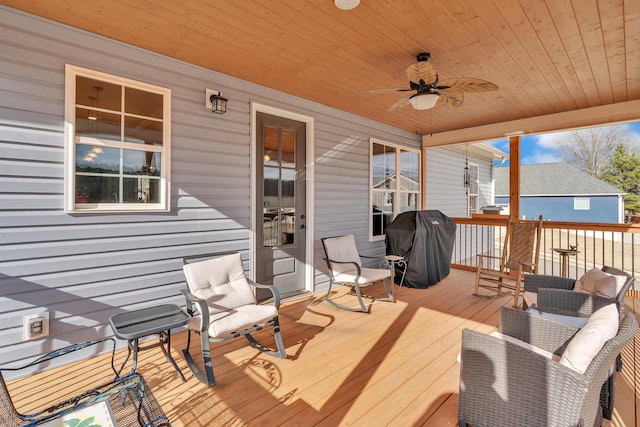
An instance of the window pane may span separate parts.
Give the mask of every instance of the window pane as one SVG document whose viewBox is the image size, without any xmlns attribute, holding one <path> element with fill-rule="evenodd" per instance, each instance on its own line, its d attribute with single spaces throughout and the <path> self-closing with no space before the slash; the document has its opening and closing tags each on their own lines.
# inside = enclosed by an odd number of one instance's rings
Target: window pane
<svg viewBox="0 0 640 427">
<path fill-rule="evenodd" d="M 76 108 L 76 136 L 86 136 L 111 140 L 121 140 L 121 116 L 117 114 L 108 113 L 89 110 L 82 108 Z"/>
<path fill-rule="evenodd" d="M 417 208 L 417 199 L 418 193 L 400 193 L 400 206 L 399 208 L 400 212 L 404 212 L 418 209 Z"/>
<path fill-rule="evenodd" d="M 372 181 L 374 188 L 381 188 L 388 189 L 395 188 L 395 151 L 392 147 L 387 147 L 383 145 L 374 143 L 373 146 L 372 171 L 373 175 L 373 181 Z"/>
<path fill-rule="evenodd" d="M 125 141 L 150 145 L 163 145 L 163 123 L 146 119 L 143 119 L 131 117 L 125 117 L 124 139 Z"/>
<path fill-rule="evenodd" d="M 479 167 L 476 165 L 469 165 L 469 174 L 470 182 L 469 193 L 472 194 L 478 194 L 479 176 Z"/>
<path fill-rule="evenodd" d="M 400 184 L 400 190 L 419 191 L 419 166 L 420 158 L 418 153 L 401 150 L 400 153 L 400 175 L 401 179 Z"/>
<path fill-rule="evenodd" d="M 76 104 L 99 109 L 120 112 L 122 111 L 121 104 L 121 98 L 122 86 L 81 76 L 76 76 Z"/>
<path fill-rule="evenodd" d="M 295 243 L 294 239 L 295 227 L 295 209 L 287 209 L 282 211 L 281 216 L 281 245 L 289 245 Z"/>
<path fill-rule="evenodd" d="M 88 176 L 76 175 L 76 194 L 75 199 L 76 203 L 119 203 L 119 178 L 115 177 L 101 176 Z"/>
<path fill-rule="evenodd" d="M 281 177 L 282 195 L 281 206 L 285 206 L 289 207 L 291 206 L 295 206 L 295 202 L 294 198 L 295 194 L 295 170 L 291 169 L 281 169 Z"/>
<path fill-rule="evenodd" d="M 160 195 L 159 188 L 160 180 L 154 178 L 141 177 L 137 178 L 123 178 L 123 203 L 160 203 Z"/>
<path fill-rule="evenodd" d="M 128 87 L 125 87 L 125 113 L 161 119 L 163 118 L 163 95 Z"/>
<path fill-rule="evenodd" d="M 279 227 L 278 214 L 278 209 L 274 208 L 264 208 L 263 213 L 263 246 L 267 247 L 278 246 Z"/>
<path fill-rule="evenodd" d="M 78 144 L 76 146 L 76 172 L 103 173 L 120 174 L 120 149 Z"/>
<path fill-rule="evenodd" d="M 277 128 L 267 126 L 263 127 L 264 150 L 263 157 L 264 164 L 267 166 L 273 166 L 278 165 L 279 159 L 278 160 L 279 152 L 279 133 Z"/>
<path fill-rule="evenodd" d="M 295 140 L 296 136 L 295 132 L 284 130 L 282 130 L 281 137 L 281 143 L 282 151 L 281 155 L 282 161 L 282 166 L 287 167 L 295 167 Z"/>
<path fill-rule="evenodd" d="M 265 167 L 264 170 L 264 207 L 279 207 L 278 199 L 279 191 L 278 187 L 279 181 L 279 168 Z"/>
<path fill-rule="evenodd" d="M 123 173 L 130 175 L 143 175 L 160 176 L 161 154 L 156 152 L 151 152 L 132 150 L 123 150 Z"/>
</svg>

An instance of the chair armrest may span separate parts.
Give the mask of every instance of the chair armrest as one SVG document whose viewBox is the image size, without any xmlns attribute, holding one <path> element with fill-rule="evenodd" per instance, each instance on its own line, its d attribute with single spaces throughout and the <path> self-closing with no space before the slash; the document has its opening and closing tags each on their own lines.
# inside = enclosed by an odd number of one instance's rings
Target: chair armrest
<svg viewBox="0 0 640 427">
<path fill-rule="evenodd" d="M 627 279 L 621 289 L 616 298 L 622 303 L 627 292 L 632 286 L 635 280 L 635 278 L 629 274 L 622 270 L 615 268 L 607 266 L 603 266 L 602 271 L 606 273 L 618 276 L 626 276 Z"/>
<path fill-rule="evenodd" d="M 574 279 L 548 275 L 542 275 L 532 274 L 524 276 L 524 288 L 525 292 L 538 292 L 538 288 L 546 288 L 565 289 L 569 290 L 573 289 L 575 283 Z"/>
<path fill-rule="evenodd" d="M 356 262 L 352 261 L 340 261 L 332 260 L 327 258 L 323 258 L 329 263 L 344 264 L 352 264 L 355 268 L 357 272 L 358 278 L 361 274 L 361 269 L 360 265 Z M 330 273 L 333 274 L 333 272 Z"/>
<path fill-rule="evenodd" d="M 562 289 L 542 288 L 538 290 L 538 296 L 536 308 L 541 311 L 552 312 L 556 311 L 561 314 L 567 314 L 560 312 L 564 311 L 574 313 L 581 316 L 589 316 L 599 309 L 611 303 L 616 303 L 620 311 L 620 302 L 615 299 L 613 299 L 588 293 Z"/>
<path fill-rule="evenodd" d="M 483 268 L 485 264 L 485 260 L 494 260 L 498 261 L 502 264 L 502 257 L 484 254 L 477 254 L 477 267 L 479 268 Z M 500 270 L 502 270 L 503 269 L 501 264 Z"/>
<path fill-rule="evenodd" d="M 194 315 L 199 314 L 200 316 L 200 324 L 199 331 L 203 332 L 207 330 L 210 322 L 209 316 L 209 312 L 206 300 L 199 298 L 192 293 L 187 289 L 181 289 L 181 293 L 185 296 L 186 302 L 187 311 L 189 315 L 193 317 Z M 193 308 L 194 303 L 197 307 L 197 313 Z"/>
<path fill-rule="evenodd" d="M 255 287 L 255 288 L 266 289 L 270 291 L 272 293 L 274 301 L 275 308 L 279 308 L 281 299 L 280 300 L 280 295 L 279 291 L 276 287 L 272 285 L 268 285 L 255 282 L 250 279 L 246 279 L 249 284 L 249 285 Z"/>
<path fill-rule="evenodd" d="M 501 312 L 500 332 L 550 352 L 560 355 L 568 342 L 575 334 L 579 328 L 547 318 L 542 317 L 534 311 L 525 311 L 504 307 Z"/>
<path fill-rule="evenodd" d="M 589 381 L 585 376 L 552 360 L 505 340 L 472 330 L 464 329 L 462 335 L 462 344 L 460 374 L 459 418 L 473 425 L 504 425 L 548 425 L 552 413 L 554 425 L 579 425 L 582 405 L 589 388 Z M 568 402 L 579 402 L 569 406 Z"/>
</svg>

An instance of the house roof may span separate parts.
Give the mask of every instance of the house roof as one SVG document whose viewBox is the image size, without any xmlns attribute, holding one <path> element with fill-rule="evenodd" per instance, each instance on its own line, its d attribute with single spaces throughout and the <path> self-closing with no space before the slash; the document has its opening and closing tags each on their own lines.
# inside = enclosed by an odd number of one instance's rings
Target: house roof
<svg viewBox="0 0 640 427">
<path fill-rule="evenodd" d="M 574 112 L 582 117 L 590 107 L 616 106 L 616 111 L 599 116 L 599 120 L 622 120 L 619 109 L 636 116 L 626 120 L 640 120 L 636 101 L 640 100 L 640 45 L 637 41 L 640 1 L 608 0 L 606 6 L 594 1 L 546 0 L 527 2 L 402 0 L 398 1 L 362 1 L 354 10 L 339 10 L 332 0 L 281 1 L 245 0 L 240 1 L 164 0 L 2 0 L 4 5 L 293 95 L 423 135 L 433 135 L 509 122 L 510 126 L 500 130 L 501 135 L 531 132 L 531 127 L 520 121 L 537 117 L 564 127 L 577 126 L 564 118 L 550 121 L 545 116 Z M 388 88 L 408 88 L 410 82 L 404 70 L 422 52 L 430 52 L 431 60 L 440 80 L 465 77 L 487 80 L 499 86 L 498 91 L 465 94 L 461 107 L 437 106 L 430 110 L 417 111 L 410 106 L 389 113 L 389 106 L 410 92 L 362 93 L 365 89 Z M 243 87 L 216 87 L 216 77 L 212 75 L 211 88 L 223 91 L 233 109 L 233 92 Z M 13 23 L 4 21 L 0 26 L 10 29 Z M 626 101 L 632 101 L 633 105 L 624 107 Z"/>
<path fill-rule="evenodd" d="M 521 196 L 582 195 L 621 195 L 625 193 L 601 180 L 593 177 L 563 162 L 554 162 L 556 163 L 529 164 L 521 166 Z M 495 169 L 495 197 L 509 196 L 509 167 L 500 167 Z"/>
</svg>

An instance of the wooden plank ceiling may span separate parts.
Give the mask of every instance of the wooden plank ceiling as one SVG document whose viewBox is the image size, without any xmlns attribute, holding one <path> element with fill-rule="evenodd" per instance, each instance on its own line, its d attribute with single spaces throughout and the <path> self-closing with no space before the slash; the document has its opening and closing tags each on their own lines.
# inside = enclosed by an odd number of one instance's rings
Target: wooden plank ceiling
<svg viewBox="0 0 640 427">
<path fill-rule="evenodd" d="M 640 0 L 361 0 L 360 5 L 351 11 L 339 10 L 332 0 L 280 1 L 272 0 L 212 1 L 194 0 L 0 0 L 2 4 L 220 72 L 420 134 L 436 133 L 640 99 Z M 499 86 L 499 91 L 467 94 L 461 107 L 436 106 L 433 110 L 418 111 L 409 106 L 393 112 L 386 110 L 405 93 L 363 94 L 364 89 L 408 86 L 405 69 L 420 52 L 431 52 L 431 62 L 441 79 L 469 77 L 487 80 Z"/>
</svg>

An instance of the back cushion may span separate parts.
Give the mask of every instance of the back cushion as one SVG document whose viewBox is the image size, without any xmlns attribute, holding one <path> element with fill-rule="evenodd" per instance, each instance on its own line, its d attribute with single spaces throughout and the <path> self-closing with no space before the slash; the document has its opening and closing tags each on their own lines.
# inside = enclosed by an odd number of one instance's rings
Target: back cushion
<svg viewBox="0 0 640 427">
<path fill-rule="evenodd" d="M 214 313 L 250 304 L 256 304 L 256 298 L 246 279 L 242 262 L 241 255 L 237 253 L 195 263 L 185 264 L 183 268 L 189 289 L 197 297 L 207 300 L 210 312 Z"/>
<path fill-rule="evenodd" d="M 339 237 L 325 239 L 323 243 L 326 251 L 327 258 L 334 261 L 348 261 L 355 262 L 361 267 L 361 263 L 354 237 L 353 234 Z M 355 269 L 354 264 L 339 264 L 333 263 L 332 268 L 335 273 L 350 271 Z"/>
<path fill-rule="evenodd" d="M 602 348 L 607 341 L 615 337 L 618 331 L 619 325 L 619 313 L 616 304 L 610 304 L 601 308 L 592 314 L 583 328 L 581 328 L 571 340 L 562 355 L 560 363 L 583 374 L 589 366 L 592 360 Z"/>
<path fill-rule="evenodd" d="M 595 268 L 585 273 L 582 277 L 575 282 L 574 291 L 585 292 L 613 299 L 616 298 L 619 289 L 617 283 L 616 277 Z"/>
</svg>

